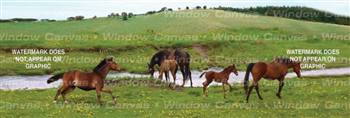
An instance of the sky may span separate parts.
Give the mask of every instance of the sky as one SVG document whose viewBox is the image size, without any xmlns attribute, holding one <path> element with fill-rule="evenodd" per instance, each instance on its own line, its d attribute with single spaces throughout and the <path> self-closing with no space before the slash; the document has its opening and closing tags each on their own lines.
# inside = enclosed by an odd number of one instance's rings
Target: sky
<svg viewBox="0 0 350 118">
<path fill-rule="evenodd" d="M 179 8 L 179 7 L 183 9 L 187 6 L 191 7 L 200 6 L 216 7 L 220 6 L 240 8 L 252 7 L 261 6 L 303 6 L 315 8 L 321 10 L 327 11 L 341 15 L 350 16 L 350 0 L 0 0 L 0 19 L 21 18 L 53 19 L 61 20 L 66 18 L 72 16 L 82 15 L 88 18 L 95 16 L 102 17 L 114 12 L 118 13 L 123 12 L 144 13 L 148 11 L 157 10 L 163 7 L 166 7 L 175 9 Z"/>
</svg>

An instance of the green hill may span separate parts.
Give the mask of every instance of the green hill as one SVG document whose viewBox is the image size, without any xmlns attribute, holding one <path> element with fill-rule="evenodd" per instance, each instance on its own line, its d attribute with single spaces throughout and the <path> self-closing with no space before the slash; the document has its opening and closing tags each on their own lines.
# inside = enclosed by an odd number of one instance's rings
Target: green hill
<svg viewBox="0 0 350 118">
<path fill-rule="evenodd" d="M 115 55 L 127 71 L 136 72 L 144 72 L 146 63 L 150 57 L 157 49 L 164 48 L 185 48 L 190 52 L 197 61 L 193 62 L 192 67 L 196 69 L 201 69 L 212 66 L 225 66 L 230 63 L 238 63 L 242 69 L 246 62 L 253 60 L 268 60 L 276 56 L 286 55 L 286 49 L 301 48 L 333 49 L 334 48 L 342 50 L 339 57 L 349 57 L 349 42 L 350 26 L 302 21 L 283 18 L 253 15 L 217 10 L 184 10 L 173 12 L 165 12 L 149 15 L 141 15 L 130 18 L 126 22 L 118 18 L 106 18 L 88 19 L 80 21 L 35 22 L 4 23 L 0 23 L 0 49 L 4 59 L 8 59 L 14 57 L 10 53 L 10 49 L 17 48 L 64 48 L 68 50 L 67 58 L 82 57 L 93 58 L 97 60 L 106 55 Z M 88 70 L 93 67 L 95 62 L 77 66 L 75 62 L 64 66 L 61 64 L 54 64 L 54 68 L 50 71 L 44 71 L 30 70 L 25 72 L 21 72 L 20 66 L 13 62 L 9 62 L 4 65 L 12 65 L 10 66 L 1 66 L 0 70 L 4 70 L 2 74 L 27 74 L 50 73 L 75 68 Z M 350 65 L 341 62 L 330 64 L 330 67 L 346 66 Z M 107 51 L 101 54 L 101 50 Z"/>
</svg>

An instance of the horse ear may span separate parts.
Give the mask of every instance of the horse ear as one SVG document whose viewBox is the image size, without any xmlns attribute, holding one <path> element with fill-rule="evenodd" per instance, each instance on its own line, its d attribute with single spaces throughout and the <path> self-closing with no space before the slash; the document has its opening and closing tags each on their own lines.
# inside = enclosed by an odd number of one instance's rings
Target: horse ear
<svg viewBox="0 0 350 118">
<path fill-rule="evenodd" d="M 114 59 L 114 57 L 112 56 L 107 56 L 106 59 L 108 61 L 113 61 Z"/>
</svg>

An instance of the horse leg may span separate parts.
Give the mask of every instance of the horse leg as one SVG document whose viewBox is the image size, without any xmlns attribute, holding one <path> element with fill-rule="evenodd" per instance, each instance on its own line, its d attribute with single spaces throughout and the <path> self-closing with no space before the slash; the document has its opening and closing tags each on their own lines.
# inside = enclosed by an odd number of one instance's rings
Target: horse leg
<svg viewBox="0 0 350 118">
<path fill-rule="evenodd" d="M 249 99 L 252 89 L 255 87 L 256 87 L 256 86 L 258 82 L 259 81 L 255 81 L 254 79 L 254 81 L 250 87 L 249 88 L 248 93 L 246 99 L 247 104 Z"/>
<path fill-rule="evenodd" d="M 183 88 L 186 80 L 186 75 L 185 70 L 183 66 L 180 66 L 180 70 L 182 74 L 183 78 L 183 82 L 182 86 Z"/>
<path fill-rule="evenodd" d="M 74 90 L 76 88 L 74 87 L 68 87 L 64 89 L 61 94 L 64 101 L 64 103 L 68 103 L 68 101 L 66 99 L 65 95 Z"/>
<path fill-rule="evenodd" d="M 96 93 L 97 103 L 100 105 L 102 105 L 101 100 L 101 94 L 102 88 L 98 87 L 96 87 Z"/>
<path fill-rule="evenodd" d="M 207 88 L 209 84 L 210 84 L 212 80 L 210 81 L 207 80 L 201 84 L 203 84 L 203 95 L 206 97 L 208 97 L 208 92 Z"/>
<path fill-rule="evenodd" d="M 175 88 L 176 86 L 176 71 L 172 71 L 172 75 L 174 82 L 173 83 Z"/>
<path fill-rule="evenodd" d="M 225 83 L 223 81 L 222 85 L 224 94 L 224 99 L 226 99 L 226 92 L 225 87 Z"/>
<path fill-rule="evenodd" d="M 102 88 L 102 92 L 104 92 L 110 94 L 113 100 L 114 104 L 116 104 L 116 97 L 114 96 L 112 91 L 108 89 Z"/>
<path fill-rule="evenodd" d="M 55 96 L 54 99 L 54 103 L 56 103 L 59 96 L 59 94 L 60 96 L 63 88 L 63 86 L 61 86 L 57 91 Z"/>
<path fill-rule="evenodd" d="M 169 71 L 165 71 L 166 83 L 168 83 L 169 88 L 171 85 L 169 75 Z"/>
<path fill-rule="evenodd" d="M 260 100 L 264 100 L 263 99 L 260 94 L 259 89 L 259 84 L 257 82 L 257 86 L 256 84 L 255 89 Z"/>
<path fill-rule="evenodd" d="M 190 78 L 191 88 L 193 87 L 192 79 L 191 75 L 191 71 L 189 69 L 188 72 L 188 77 Z"/>
<path fill-rule="evenodd" d="M 169 76 L 169 71 L 165 71 L 166 82 L 169 82 L 171 80 L 168 80 Z"/>
<path fill-rule="evenodd" d="M 284 83 L 283 79 L 281 80 L 279 80 L 279 86 L 278 93 L 276 93 L 276 96 L 280 99 L 281 99 L 281 95 L 280 94 L 284 85 Z"/>
<path fill-rule="evenodd" d="M 201 83 L 203 84 L 203 96 L 206 96 L 207 98 L 206 89 L 208 85 L 206 80 L 205 82 Z"/>
<path fill-rule="evenodd" d="M 230 90 L 229 88 L 230 93 L 232 90 L 232 87 L 226 80 L 224 83 L 229 86 Z"/>
<path fill-rule="evenodd" d="M 161 80 L 162 80 L 163 76 L 163 71 L 159 71 L 159 74 L 158 79 Z"/>
</svg>

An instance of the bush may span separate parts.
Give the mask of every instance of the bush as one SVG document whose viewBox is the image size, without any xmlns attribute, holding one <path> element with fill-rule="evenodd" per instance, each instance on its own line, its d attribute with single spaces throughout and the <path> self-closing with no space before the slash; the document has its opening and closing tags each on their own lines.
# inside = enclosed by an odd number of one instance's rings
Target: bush
<svg viewBox="0 0 350 118">
<path fill-rule="evenodd" d="M 146 12 L 146 15 L 150 15 L 156 13 L 156 11 L 150 11 Z"/>
<path fill-rule="evenodd" d="M 73 17 L 68 17 L 67 19 L 68 21 L 72 21 L 76 19 Z"/>
<path fill-rule="evenodd" d="M 21 22 L 30 22 L 39 21 L 37 19 L 31 18 L 15 18 L 11 19 L 12 21 Z"/>
<path fill-rule="evenodd" d="M 0 19 L 0 23 L 8 22 L 12 22 L 12 20 L 6 19 Z"/>
<path fill-rule="evenodd" d="M 79 20 L 83 20 L 84 18 L 84 16 L 77 16 L 73 17 L 68 17 L 67 19 L 68 21 Z"/>
<path fill-rule="evenodd" d="M 84 18 L 84 16 L 75 16 L 75 20 L 83 20 Z"/>
<path fill-rule="evenodd" d="M 162 12 L 167 10 L 167 7 L 164 7 L 162 8 L 157 12 Z"/>
<path fill-rule="evenodd" d="M 128 20 L 128 14 L 126 12 L 122 12 L 121 14 L 122 16 L 122 20 Z"/>
<path fill-rule="evenodd" d="M 130 12 L 128 15 L 128 16 L 130 19 L 133 15 L 134 14 Z"/>
<path fill-rule="evenodd" d="M 46 19 L 42 19 L 39 21 L 44 22 L 55 22 L 57 20 Z"/>
</svg>

